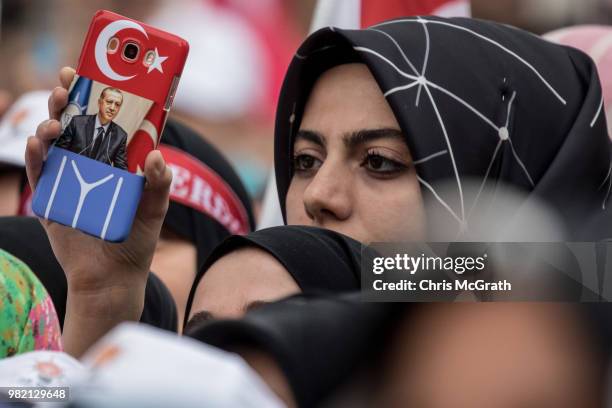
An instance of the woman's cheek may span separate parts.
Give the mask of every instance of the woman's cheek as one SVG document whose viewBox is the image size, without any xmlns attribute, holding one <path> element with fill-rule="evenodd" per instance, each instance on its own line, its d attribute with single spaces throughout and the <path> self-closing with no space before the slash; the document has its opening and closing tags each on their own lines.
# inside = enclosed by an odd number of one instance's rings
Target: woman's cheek
<svg viewBox="0 0 612 408">
<path fill-rule="evenodd" d="M 303 196 L 305 188 L 304 182 L 299 180 L 293 179 L 287 194 L 285 203 L 286 207 L 287 224 L 292 225 L 303 224 L 306 219 L 308 218 L 305 212 L 303 200 Z"/>
</svg>

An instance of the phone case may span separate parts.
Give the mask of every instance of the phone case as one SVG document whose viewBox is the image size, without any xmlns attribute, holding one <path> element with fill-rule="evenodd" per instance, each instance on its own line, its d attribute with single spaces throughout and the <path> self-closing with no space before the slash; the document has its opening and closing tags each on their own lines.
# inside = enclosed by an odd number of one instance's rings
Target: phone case
<svg viewBox="0 0 612 408">
<path fill-rule="evenodd" d="M 188 54 L 188 43 L 183 39 L 142 23 L 102 9 L 96 13 L 89 28 L 77 67 L 77 73 L 69 89 L 69 102 L 61 116 L 62 132 L 50 149 L 32 200 L 32 211 L 40 217 L 63 224 L 108 241 L 119 242 L 125 240 L 129 234 L 145 181 L 143 175 L 144 161 L 148 153 L 157 146 Z"/>
</svg>

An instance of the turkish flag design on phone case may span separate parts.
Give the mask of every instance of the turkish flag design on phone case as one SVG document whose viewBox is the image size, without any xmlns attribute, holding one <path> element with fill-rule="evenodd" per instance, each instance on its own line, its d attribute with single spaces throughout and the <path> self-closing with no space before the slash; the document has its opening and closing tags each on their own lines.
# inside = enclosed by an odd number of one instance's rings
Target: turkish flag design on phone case
<svg viewBox="0 0 612 408">
<path fill-rule="evenodd" d="M 99 80 L 109 85 L 153 101 L 165 107 L 168 98 L 177 87 L 172 85 L 175 77 L 179 76 L 182 71 L 188 50 L 187 43 L 175 36 L 144 24 L 126 18 L 110 12 L 103 11 L 98 13 L 94 19 L 94 23 L 90 28 L 86 41 L 90 46 L 86 47 L 80 58 L 77 71 L 81 75 L 95 80 Z M 146 66 L 140 58 L 133 61 L 125 60 L 121 47 L 113 51 L 109 51 L 109 44 L 113 39 L 117 39 L 119 44 L 124 44 L 131 39 L 140 47 L 140 52 L 143 56 L 150 52 L 152 63 Z"/>
</svg>

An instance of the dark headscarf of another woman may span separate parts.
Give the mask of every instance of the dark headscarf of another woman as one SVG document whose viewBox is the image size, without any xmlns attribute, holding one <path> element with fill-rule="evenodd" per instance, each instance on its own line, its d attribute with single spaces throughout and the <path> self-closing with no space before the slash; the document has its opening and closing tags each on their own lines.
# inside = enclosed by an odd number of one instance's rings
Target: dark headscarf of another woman
<svg viewBox="0 0 612 408">
<path fill-rule="evenodd" d="M 334 231 L 314 227 L 300 226 L 281 226 L 256 231 L 244 236 L 233 236 L 227 239 L 213 251 L 196 276 L 188 301 L 185 316 L 189 316 L 194 294 L 198 284 L 208 268 L 220 258 L 235 250 L 246 247 L 256 247 L 268 253 L 278 260 L 287 270 L 303 292 L 317 291 L 340 292 L 360 289 L 360 272 L 362 255 L 361 248 L 361 243 Z M 366 252 L 366 257 L 371 253 Z"/>
<path fill-rule="evenodd" d="M 403 312 L 404 304 L 362 302 L 360 292 L 338 294 L 300 294 L 253 309 L 240 319 L 209 321 L 193 326 L 185 335 L 222 349 L 232 352 L 248 349 L 262 351 L 270 356 L 279 365 L 289 384 L 298 407 L 337 406 L 329 403 L 328 398 L 336 392 L 339 386 L 349 383 L 360 375 L 378 356 L 388 342 L 387 337 L 397 319 Z"/>
<path fill-rule="evenodd" d="M 173 169 L 173 184 L 171 190 L 170 205 L 164 222 L 164 226 L 194 243 L 197 249 L 198 267 L 202 263 L 215 247 L 224 239 L 234 233 L 247 233 L 254 228 L 254 218 L 249 197 L 242 183 L 230 164 L 220 152 L 193 130 L 177 121 L 170 119 L 165 126 L 161 140 L 160 149 L 168 164 Z"/>
<path fill-rule="evenodd" d="M 427 206 L 448 215 L 450 222 L 462 228 L 469 227 L 471 209 L 484 195 L 466 193 L 463 186 L 467 179 L 476 180 L 483 190 L 498 188 L 501 183 L 509 184 L 550 205 L 564 219 L 571 239 L 597 239 L 610 236 L 609 227 L 612 223 L 609 198 L 612 184 L 610 143 L 602 110 L 602 93 L 594 64 L 586 55 L 576 49 L 552 44 L 524 31 L 496 23 L 462 18 L 409 17 L 382 23 L 364 30 L 322 29 L 310 36 L 297 52 L 289 68 L 281 93 L 275 131 L 275 168 L 280 202 L 285 216 L 285 201 L 292 174 L 292 153 L 295 136 L 299 128 L 305 104 L 314 83 L 324 71 L 341 64 L 359 62 L 367 65 L 385 96 L 398 121 L 412 155 Z M 587 220 L 594 218 L 600 221 L 586 228 Z M 442 191 L 439 186 L 451 182 L 453 187 Z"/>
</svg>

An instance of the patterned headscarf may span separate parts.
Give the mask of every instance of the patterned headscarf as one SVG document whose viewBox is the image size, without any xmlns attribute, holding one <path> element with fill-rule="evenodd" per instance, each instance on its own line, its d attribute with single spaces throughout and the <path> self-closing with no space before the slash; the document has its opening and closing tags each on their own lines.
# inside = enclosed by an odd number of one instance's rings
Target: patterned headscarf
<svg viewBox="0 0 612 408">
<path fill-rule="evenodd" d="M 279 101 L 275 133 L 275 169 L 280 202 L 284 215 L 286 196 L 292 176 L 293 145 L 311 89 L 320 75 L 334 66 L 349 63 L 364 63 L 369 68 L 397 119 L 413 158 L 427 210 L 440 213 L 444 223 L 465 232 L 480 211 L 503 197 L 497 193 L 505 185 L 524 192 L 528 200 L 541 200 L 556 212 L 565 224 L 570 239 L 596 239 L 610 236 L 612 221 L 609 198 L 612 188 L 610 141 L 607 134 L 605 116 L 602 112 L 602 93 L 595 65 L 584 53 L 572 48 L 553 44 L 527 32 L 503 24 L 463 18 L 446 19 L 428 16 L 390 20 L 362 30 L 346 30 L 332 27 L 321 29 L 310 36 L 298 50 L 289 68 Z M 468 182 L 480 187 L 468 192 Z M 512 214 L 500 214 L 510 222 Z"/>
<path fill-rule="evenodd" d="M 44 287 L 29 268 L 22 262 L 10 254 L 0 249 L 0 358 L 7 357 L 34 350 L 62 350 L 60 328 L 58 318 L 52 301 Z"/>
</svg>

